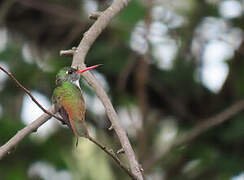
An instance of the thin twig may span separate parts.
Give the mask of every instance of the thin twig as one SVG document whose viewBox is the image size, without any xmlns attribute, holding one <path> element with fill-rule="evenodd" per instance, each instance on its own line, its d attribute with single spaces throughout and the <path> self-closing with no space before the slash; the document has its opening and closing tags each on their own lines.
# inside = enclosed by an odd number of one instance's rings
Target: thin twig
<svg viewBox="0 0 244 180">
<path fill-rule="evenodd" d="M 125 131 L 120 124 L 118 116 L 114 109 L 112 104 L 108 96 L 104 90 L 101 85 L 92 74 L 92 73 L 88 71 L 82 74 L 88 83 L 94 90 L 106 109 L 106 112 L 117 135 L 128 159 L 130 166 L 132 172 L 138 180 L 143 180 L 143 176 L 139 164 L 136 159 L 136 157 Z M 92 45 L 100 34 L 106 28 L 109 23 L 131 0 L 117 0 L 112 3 L 112 5 L 105 10 L 98 18 L 95 22 L 84 35 L 78 47 L 76 52 L 73 57 L 72 67 L 81 69 L 86 67 L 84 63 L 87 54 Z"/>
<path fill-rule="evenodd" d="M 134 180 L 136 180 L 136 178 L 132 172 L 127 167 L 126 168 L 117 156 L 116 156 L 112 149 L 108 149 L 107 147 L 103 145 L 94 138 L 89 136 L 89 137 L 86 138 L 88 139 L 95 144 L 110 156 L 111 156 L 118 165 L 119 166 Z"/>
<path fill-rule="evenodd" d="M 0 147 L 0 161 L 3 157 L 3 156 L 10 152 L 10 150 L 16 146 L 19 142 L 23 140 L 25 136 L 29 135 L 31 133 L 36 131 L 38 127 L 39 127 L 43 124 L 49 119 L 53 117 L 48 114 L 44 113 L 38 118 L 30 124 L 28 125 L 24 128 L 19 131 L 6 143 Z M 48 111 L 54 113 L 55 113 L 55 109 L 53 105 Z"/>
<path fill-rule="evenodd" d="M 43 107 L 34 97 L 29 90 L 24 87 L 13 75 L 4 68 L 1 66 L 0 65 L 0 69 L 8 75 L 17 85 L 18 86 L 24 90 L 37 105 L 40 108 L 47 114 L 57 119 L 62 122 L 63 122 L 63 119 L 50 112 Z"/>
<path fill-rule="evenodd" d="M 73 55 L 77 49 L 76 47 L 71 48 L 73 49 L 65 50 L 61 50 L 60 52 L 60 56 L 67 55 Z"/>
</svg>

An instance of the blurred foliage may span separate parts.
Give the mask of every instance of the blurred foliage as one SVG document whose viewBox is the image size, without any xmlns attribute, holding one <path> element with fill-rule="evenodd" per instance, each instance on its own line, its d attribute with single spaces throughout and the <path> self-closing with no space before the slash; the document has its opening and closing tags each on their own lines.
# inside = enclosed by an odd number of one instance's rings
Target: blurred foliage
<svg viewBox="0 0 244 180">
<path fill-rule="evenodd" d="M 202 25 L 207 19 L 218 20 L 227 24 L 227 34 L 223 38 L 231 34 L 231 27 L 243 33 L 244 25 L 244 18 L 243 14 L 233 18 L 226 18 L 222 16 L 219 9 L 224 0 L 215 0 L 167 1 L 133 0 L 130 4 L 112 21 L 93 45 L 86 60 L 87 65 L 104 64 L 101 68 L 97 68 L 97 76 L 101 76 L 107 84 L 107 91 L 120 117 L 121 122 L 127 131 L 138 158 L 144 169 L 145 177 L 150 180 L 167 179 L 173 180 L 204 179 L 226 180 L 240 174 L 244 171 L 244 142 L 244 114 L 240 113 L 234 116 L 228 121 L 203 133 L 188 144 L 174 149 L 165 156 L 154 162 L 150 160 L 165 148 L 180 135 L 190 131 L 197 124 L 203 122 L 205 118 L 215 115 L 235 102 L 243 98 L 244 93 L 243 76 L 244 72 L 243 55 L 244 43 L 240 35 L 240 44 L 233 49 L 233 55 L 224 62 L 229 68 L 229 72 L 221 88 L 216 93 L 206 87 L 199 76 L 204 64 L 203 55 L 209 42 L 215 38 L 201 35 L 209 29 L 203 29 Z M 94 22 L 88 19 L 89 8 L 102 10 L 111 4 L 111 0 L 86 0 L 82 1 L 74 0 L 20 0 L 2 0 L 0 4 L 0 65 L 6 66 L 9 70 L 23 85 L 29 89 L 37 91 L 50 98 L 55 87 L 55 75 L 60 68 L 71 64 L 72 57 L 59 57 L 59 50 L 71 48 L 79 43 L 83 34 Z M 41 141 L 32 136 L 28 136 L 11 152 L 0 161 L 0 180 L 45 179 L 119 179 L 129 179 L 127 175 L 114 163 L 112 159 L 88 141 L 83 139 L 79 140 L 79 146 L 75 147 L 75 138 L 71 130 L 59 126 L 56 131 L 45 139 Z M 18 88 L 10 78 L 2 78 L 4 73 L 0 72 L 0 144 L 2 145 L 24 126 L 21 116 L 24 93 L 22 89 Z M 101 142 L 116 151 L 121 148 L 115 133 L 107 130 L 110 124 L 105 114 L 101 109 L 93 91 L 87 84 L 81 81 L 86 100 L 95 103 L 88 105 L 87 118 L 92 134 Z M 172 67 L 167 69 L 159 65 L 168 58 L 154 52 L 158 45 L 167 45 L 172 42 L 177 50 L 173 58 Z M 155 36 L 161 41 L 156 43 L 146 38 L 150 32 L 144 29 L 156 22 L 166 29 L 164 33 Z M 139 39 L 134 48 L 132 39 L 133 33 L 137 35 Z M 145 52 L 137 50 L 146 43 L 148 48 Z M 166 127 L 168 121 L 173 121 L 172 130 Z M 127 163 L 124 155 L 119 155 L 123 162 Z M 152 14 L 157 7 L 160 14 Z M 243 1 L 233 0 L 238 3 L 243 5 Z M 135 32 L 137 26 L 143 28 Z M 160 51 L 168 51 L 161 48 Z"/>
</svg>

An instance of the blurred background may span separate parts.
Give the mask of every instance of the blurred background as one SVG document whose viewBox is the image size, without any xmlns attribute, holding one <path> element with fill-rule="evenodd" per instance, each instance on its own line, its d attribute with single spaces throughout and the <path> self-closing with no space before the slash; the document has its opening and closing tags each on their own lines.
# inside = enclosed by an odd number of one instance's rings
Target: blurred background
<svg viewBox="0 0 244 180">
<path fill-rule="evenodd" d="M 102 63 L 104 65 L 93 72 L 108 93 L 124 127 L 127 132 L 139 160 L 142 165 L 146 179 L 151 180 L 228 180 L 244 180 L 244 113 L 240 111 L 223 122 L 200 133 L 190 141 L 172 146 L 177 140 L 208 120 L 244 97 L 244 44 L 243 40 L 244 18 L 244 0 L 133 0 L 130 4 L 114 19 L 94 44 L 85 61 L 88 66 Z M 86 30 L 93 24 L 94 20 L 89 20 L 88 15 L 92 12 L 105 9 L 113 2 L 110 0 L 1 0 L 0 5 L 0 65 L 9 70 L 24 86 L 30 90 L 43 106 L 50 107 L 52 92 L 55 87 L 55 76 L 58 70 L 64 66 L 70 66 L 72 57 L 59 57 L 59 51 L 77 46 Z M 27 137 L 9 154 L 0 161 L 0 180 L 94 180 L 98 179 L 117 180 L 129 179 L 127 175 L 103 152 L 85 139 L 80 139 L 78 147 L 75 147 L 75 137 L 71 130 L 63 126 L 55 119 L 51 119 L 34 133 Z M 2 72 L 0 72 L 0 145 L 4 144 L 19 130 L 36 119 L 42 112 L 14 82 Z M 87 83 L 81 80 L 81 85 L 87 105 L 86 119 L 89 125 L 89 132 L 102 143 L 116 151 L 120 148 L 120 144 L 114 132 L 108 130 L 110 124 L 100 101 Z M 126 163 L 126 157 L 122 154 L 118 156 Z"/>
</svg>

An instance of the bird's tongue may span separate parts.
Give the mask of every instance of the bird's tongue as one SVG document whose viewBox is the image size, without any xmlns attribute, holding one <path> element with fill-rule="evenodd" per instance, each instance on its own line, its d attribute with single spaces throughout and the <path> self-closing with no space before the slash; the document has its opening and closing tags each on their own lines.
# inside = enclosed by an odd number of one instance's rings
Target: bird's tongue
<svg viewBox="0 0 244 180">
<path fill-rule="evenodd" d="M 81 70 L 77 70 L 76 73 L 82 73 L 89 70 L 99 67 L 101 64 L 97 65 L 96 65 L 89 67 L 86 68 Z"/>
</svg>

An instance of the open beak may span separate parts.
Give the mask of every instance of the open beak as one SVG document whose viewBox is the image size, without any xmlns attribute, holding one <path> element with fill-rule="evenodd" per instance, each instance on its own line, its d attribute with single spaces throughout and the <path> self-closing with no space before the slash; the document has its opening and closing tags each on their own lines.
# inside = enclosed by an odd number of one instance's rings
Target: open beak
<svg viewBox="0 0 244 180">
<path fill-rule="evenodd" d="M 82 73 L 89 70 L 96 68 L 102 65 L 103 64 L 100 64 L 96 65 L 89 67 L 86 68 L 81 70 L 77 70 L 76 73 Z"/>
</svg>

